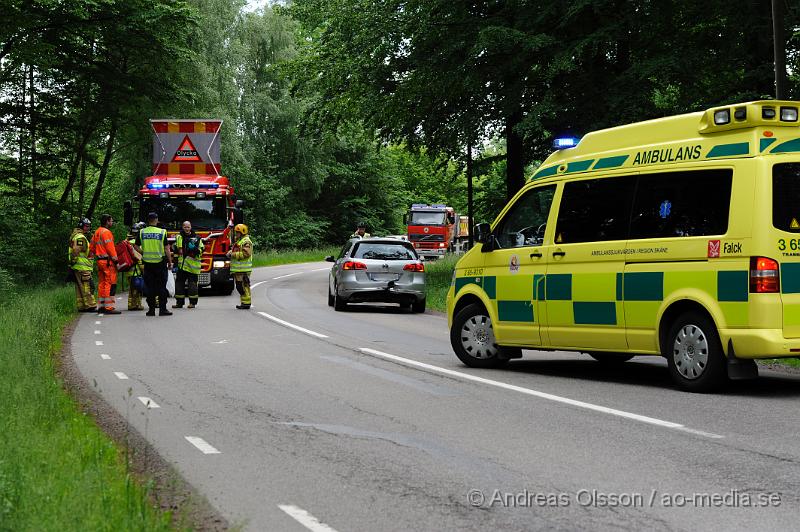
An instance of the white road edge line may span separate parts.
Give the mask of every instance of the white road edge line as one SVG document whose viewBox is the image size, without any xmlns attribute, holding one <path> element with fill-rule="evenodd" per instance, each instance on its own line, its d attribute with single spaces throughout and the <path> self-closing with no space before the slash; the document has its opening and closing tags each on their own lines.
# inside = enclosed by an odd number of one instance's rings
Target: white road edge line
<svg viewBox="0 0 800 532">
<path fill-rule="evenodd" d="M 139 400 L 149 409 L 161 408 L 160 407 L 155 401 L 154 402 L 151 398 L 147 397 L 138 397 Z"/>
<path fill-rule="evenodd" d="M 123 380 L 128 380 L 129 378 L 125 373 L 121 372 L 114 372 L 115 375 L 118 379 Z"/>
<path fill-rule="evenodd" d="M 406 365 L 425 369 L 449 376 L 497 387 L 536 397 L 598 412 L 617 416 L 637 421 L 716 439 L 724 438 L 724 436 L 689 428 L 681 424 L 589 403 L 530 389 L 444 368 L 368 348 L 359 348 L 361 352 L 397 362 Z"/>
<path fill-rule="evenodd" d="M 205 454 L 221 454 L 221 452 L 209 444 L 204 440 L 202 438 L 190 436 L 185 436 L 185 439 L 193 445 L 198 449 Z"/>
<path fill-rule="evenodd" d="M 309 271 L 311 272 L 328 271 L 332 268 L 329 267 L 324 268 L 311 270 Z"/>
<path fill-rule="evenodd" d="M 278 505 L 279 508 L 306 528 L 314 532 L 337 532 L 333 528 L 326 524 L 321 522 L 315 517 L 306 511 L 294 505 Z"/>
<path fill-rule="evenodd" d="M 296 272 L 272 278 L 274 280 L 280 279 L 293 276 L 299 275 L 306 272 L 300 271 L 302 272 Z"/>
<path fill-rule="evenodd" d="M 312 331 L 285 321 L 264 312 L 259 312 L 257 313 L 270 320 L 285 326 L 315 337 L 320 338 L 329 338 L 326 335 Z"/>
<path fill-rule="evenodd" d="M 109 360 L 112 358 L 107 354 L 102 354 L 100 355 L 101 359 L 105 360 Z"/>
<path fill-rule="evenodd" d="M 250 288 L 253 289 L 262 284 L 267 282 L 266 280 L 264 281 L 262 281 L 252 284 Z"/>
</svg>

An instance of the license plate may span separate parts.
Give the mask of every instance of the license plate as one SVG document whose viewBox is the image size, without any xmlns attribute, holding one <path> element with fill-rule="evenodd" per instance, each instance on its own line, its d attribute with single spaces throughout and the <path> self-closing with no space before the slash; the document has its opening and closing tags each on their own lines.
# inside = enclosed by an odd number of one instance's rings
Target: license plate
<svg viewBox="0 0 800 532">
<path fill-rule="evenodd" d="M 211 283 L 210 274 L 209 272 L 204 272 L 199 274 L 198 279 L 198 284 L 201 285 L 208 285 Z"/>
<path fill-rule="evenodd" d="M 395 281 L 400 277 L 396 274 L 388 273 L 374 273 L 370 275 L 370 279 L 374 281 Z"/>
</svg>

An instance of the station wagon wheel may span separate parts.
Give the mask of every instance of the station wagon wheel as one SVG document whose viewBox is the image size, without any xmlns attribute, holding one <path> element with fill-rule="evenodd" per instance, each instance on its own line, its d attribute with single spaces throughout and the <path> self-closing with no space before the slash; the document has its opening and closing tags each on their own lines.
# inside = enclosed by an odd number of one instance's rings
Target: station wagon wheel
<svg viewBox="0 0 800 532">
<path fill-rule="evenodd" d="M 335 299 L 330 289 L 330 285 L 329 283 L 328 290 L 328 306 L 333 307 L 335 303 Z"/>
<path fill-rule="evenodd" d="M 334 309 L 337 311 L 343 311 L 347 309 L 347 303 L 338 293 L 338 287 L 334 286 Z"/>
<path fill-rule="evenodd" d="M 724 382 L 727 374 L 726 362 L 716 328 L 709 318 L 697 312 L 689 312 L 680 316 L 672 325 L 662 348 L 663 355 L 667 358 L 670 374 L 674 382 L 687 391 L 702 392 L 714 390 Z"/>
<path fill-rule="evenodd" d="M 492 323 L 487 311 L 480 304 L 472 304 L 459 311 L 454 318 L 450 332 L 451 344 L 457 357 L 467 366 L 479 368 L 493 368 L 498 367 L 506 363 L 508 359 L 500 356 L 502 348 L 497 345 L 494 334 Z"/>
</svg>

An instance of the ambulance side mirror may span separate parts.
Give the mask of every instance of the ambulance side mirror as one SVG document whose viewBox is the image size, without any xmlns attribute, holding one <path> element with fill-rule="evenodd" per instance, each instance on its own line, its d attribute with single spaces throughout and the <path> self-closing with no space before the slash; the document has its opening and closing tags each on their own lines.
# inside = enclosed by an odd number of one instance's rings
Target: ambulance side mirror
<svg viewBox="0 0 800 532">
<path fill-rule="evenodd" d="M 131 202 L 130 200 L 124 202 L 124 225 L 130 227 L 133 225 L 133 212 Z"/>
<path fill-rule="evenodd" d="M 493 247 L 494 240 L 489 223 L 479 223 L 474 226 L 474 232 L 476 241 L 483 244 L 483 251 L 491 251 Z"/>
</svg>

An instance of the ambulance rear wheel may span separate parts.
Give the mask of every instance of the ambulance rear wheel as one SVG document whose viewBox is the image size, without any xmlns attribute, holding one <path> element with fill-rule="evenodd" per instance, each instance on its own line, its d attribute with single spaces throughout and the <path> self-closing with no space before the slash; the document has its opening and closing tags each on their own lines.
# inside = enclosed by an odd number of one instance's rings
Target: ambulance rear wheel
<svg viewBox="0 0 800 532">
<path fill-rule="evenodd" d="M 508 358 L 503 356 L 502 348 L 497 345 L 491 320 L 487 311 L 481 304 L 470 304 L 457 313 L 454 318 L 450 332 L 451 344 L 457 357 L 467 366 L 478 368 L 495 368 L 507 364 Z"/>
<path fill-rule="evenodd" d="M 678 317 L 670 328 L 662 349 L 664 355 L 667 359 L 671 378 L 682 389 L 692 392 L 705 392 L 717 389 L 725 382 L 727 374 L 726 362 L 716 327 L 710 318 L 699 312 L 692 311 L 685 313 Z"/>
</svg>

